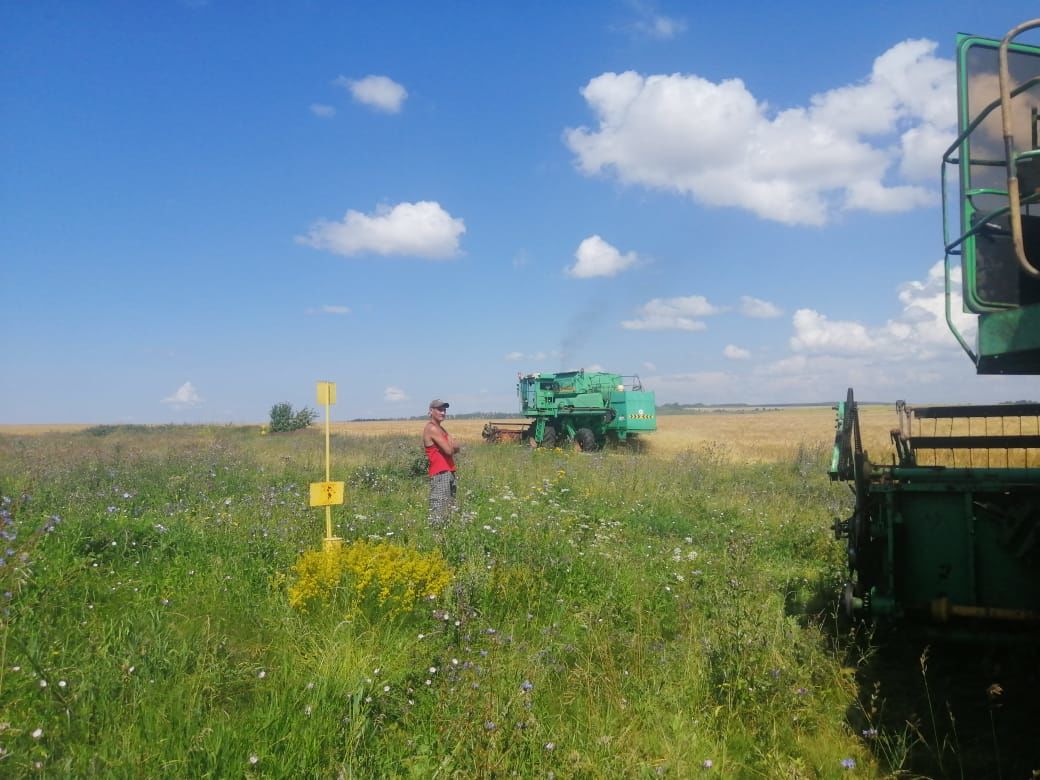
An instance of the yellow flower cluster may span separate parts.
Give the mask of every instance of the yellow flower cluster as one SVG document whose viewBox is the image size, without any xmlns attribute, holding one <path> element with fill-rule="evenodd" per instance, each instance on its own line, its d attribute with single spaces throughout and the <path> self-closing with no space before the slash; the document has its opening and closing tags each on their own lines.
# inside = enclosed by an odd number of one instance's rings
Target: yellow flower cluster
<svg viewBox="0 0 1040 780">
<path fill-rule="evenodd" d="M 452 581 L 453 572 L 439 551 L 427 553 L 387 543 L 373 543 L 359 540 L 343 547 L 305 552 L 293 567 L 293 580 L 288 590 L 290 604 L 304 611 L 316 604 L 329 604 L 342 601 L 352 615 L 366 606 L 376 607 L 391 617 L 411 611 L 419 599 L 435 597 L 441 594 Z"/>
</svg>

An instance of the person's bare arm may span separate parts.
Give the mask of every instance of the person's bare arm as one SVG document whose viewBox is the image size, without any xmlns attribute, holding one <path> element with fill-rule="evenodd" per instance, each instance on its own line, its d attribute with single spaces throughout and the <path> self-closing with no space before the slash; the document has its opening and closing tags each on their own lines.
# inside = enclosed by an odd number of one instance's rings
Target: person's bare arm
<svg viewBox="0 0 1040 780">
<path fill-rule="evenodd" d="M 458 452 L 460 448 L 452 436 L 441 428 L 432 423 L 428 423 L 424 432 L 424 446 L 436 445 L 444 454 L 450 456 Z"/>
</svg>

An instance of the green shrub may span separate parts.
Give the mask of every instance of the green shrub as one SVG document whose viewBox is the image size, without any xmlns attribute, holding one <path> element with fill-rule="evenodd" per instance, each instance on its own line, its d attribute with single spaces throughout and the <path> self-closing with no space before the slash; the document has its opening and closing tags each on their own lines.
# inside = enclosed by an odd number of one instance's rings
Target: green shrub
<svg viewBox="0 0 1040 780">
<path fill-rule="evenodd" d="M 308 407 L 304 407 L 295 413 L 291 404 L 286 401 L 273 405 L 270 412 L 270 431 L 275 433 L 293 431 L 307 428 L 317 418 L 317 413 Z"/>
</svg>

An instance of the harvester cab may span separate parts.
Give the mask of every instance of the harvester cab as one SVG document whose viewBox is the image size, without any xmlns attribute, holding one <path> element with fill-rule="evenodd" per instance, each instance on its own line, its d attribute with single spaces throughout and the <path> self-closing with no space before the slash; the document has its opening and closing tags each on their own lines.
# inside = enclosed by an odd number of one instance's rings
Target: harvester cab
<svg viewBox="0 0 1040 780">
<path fill-rule="evenodd" d="M 946 253 L 947 319 L 952 332 L 975 364 L 978 374 L 1040 374 L 1040 141 L 1040 47 L 1014 42 L 1020 34 L 1040 26 L 1040 18 L 1018 25 L 1000 41 L 961 34 L 957 40 L 958 137 L 943 156 L 942 175 L 944 244 Z M 951 310 L 952 258 L 959 256 L 964 310 L 978 315 L 976 345 L 972 348 L 955 323 Z M 959 235 L 950 237 L 953 203 L 959 205 Z M 950 170 L 957 174 L 956 198 L 950 195 L 948 177 Z"/>
</svg>

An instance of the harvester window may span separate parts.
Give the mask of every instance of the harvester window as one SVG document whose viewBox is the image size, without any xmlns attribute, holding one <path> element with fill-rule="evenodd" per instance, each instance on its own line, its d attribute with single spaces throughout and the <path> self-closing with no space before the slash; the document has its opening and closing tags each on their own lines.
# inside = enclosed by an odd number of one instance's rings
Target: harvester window
<svg viewBox="0 0 1040 780">
<path fill-rule="evenodd" d="M 962 262 L 965 306 L 975 312 L 1040 303 L 1040 281 L 1021 270 L 1011 239 L 1008 191 L 1009 162 L 1006 158 L 999 101 L 998 50 L 993 41 L 969 39 L 963 41 L 959 59 L 959 112 L 961 133 L 968 132 L 960 149 L 962 224 L 963 233 L 975 232 L 964 242 Z M 1023 242 L 1026 256 L 1034 266 L 1040 266 L 1040 152 L 1038 148 L 1038 109 L 1040 105 L 1040 55 L 1036 48 L 1012 46 L 1009 51 L 1015 164 L 1021 189 Z"/>
</svg>

